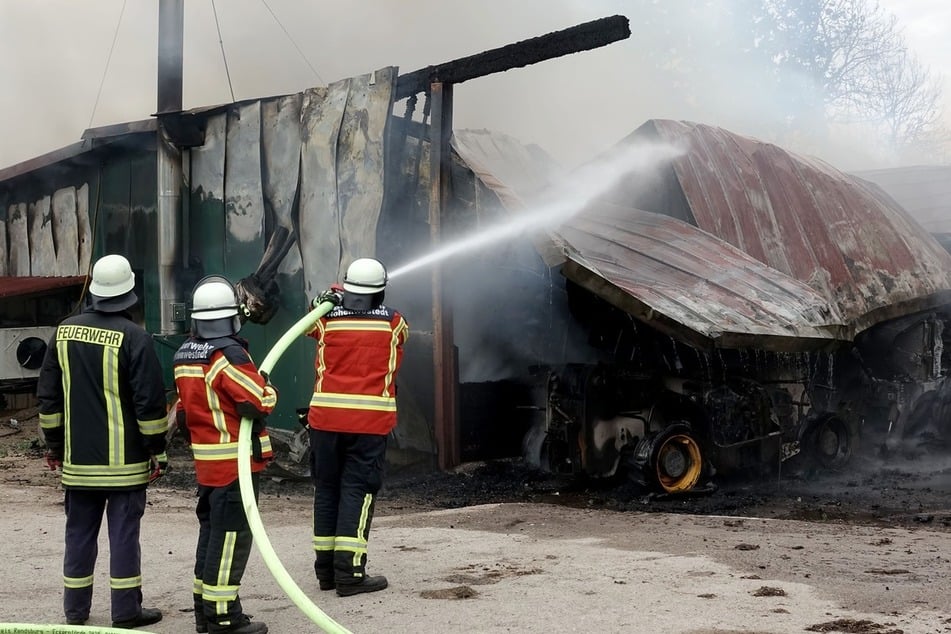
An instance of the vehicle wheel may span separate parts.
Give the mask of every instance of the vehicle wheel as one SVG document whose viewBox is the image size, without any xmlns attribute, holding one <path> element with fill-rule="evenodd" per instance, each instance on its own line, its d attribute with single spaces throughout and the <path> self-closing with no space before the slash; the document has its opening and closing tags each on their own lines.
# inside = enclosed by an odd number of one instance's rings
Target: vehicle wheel
<svg viewBox="0 0 951 634">
<path fill-rule="evenodd" d="M 704 468 L 703 454 L 699 443 L 688 424 L 673 424 L 657 434 L 644 439 L 636 452 L 645 458 L 641 463 L 645 483 L 665 493 L 682 493 L 692 490 L 698 483 Z"/>
<path fill-rule="evenodd" d="M 836 416 L 827 416 L 816 421 L 807 431 L 803 438 L 803 448 L 807 453 L 808 457 L 818 466 L 825 469 L 836 470 L 842 468 L 850 461 L 856 440 L 854 432 L 846 422 Z"/>
<path fill-rule="evenodd" d="M 545 472 L 551 472 L 551 466 L 549 452 L 549 441 L 547 431 L 543 422 L 535 421 L 528 430 L 522 440 L 522 451 L 524 461 L 530 466 Z"/>
</svg>

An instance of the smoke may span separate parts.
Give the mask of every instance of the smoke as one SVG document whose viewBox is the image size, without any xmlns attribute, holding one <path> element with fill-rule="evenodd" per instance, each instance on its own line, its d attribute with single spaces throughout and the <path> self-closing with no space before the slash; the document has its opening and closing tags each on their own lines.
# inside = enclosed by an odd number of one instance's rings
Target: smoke
<svg viewBox="0 0 951 634">
<path fill-rule="evenodd" d="M 776 102 L 792 96 L 764 94 L 761 79 L 767 71 L 725 44 L 736 37 L 720 3 L 638 0 L 538 0 L 449 3 L 436 0 L 376 1 L 357 3 L 306 3 L 293 0 L 231 0 L 217 3 L 218 22 L 231 79 L 230 88 L 210 2 L 187 3 L 185 19 L 185 108 L 231 102 L 231 89 L 238 100 L 291 93 L 384 66 L 397 65 L 403 73 L 611 15 L 624 13 L 631 21 L 632 37 L 614 44 L 457 85 L 453 120 L 456 128 L 489 128 L 541 146 L 565 166 L 578 166 L 616 143 L 649 118 L 666 118 L 699 121 L 782 144 L 792 151 L 817 155 L 844 169 L 870 166 L 855 138 L 837 135 L 812 139 L 780 138 L 784 125 Z M 77 141 L 92 117 L 93 126 L 145 119 L 155 111 L 158 0 L 128 1 L 98 105 L 93 108 L 123 0 L 99 0 L 94 6 L 69 0 L 0 2 L 0 75 L 5 80 L 0 102 L 4 115 L 0 165 L 9 165 Z M 681 72 L 686 66 L 692 69 L 688 83 Z"/>
<path fill-rule="evenodd" d="M 556 228 L 577 214 L 598 197 L 608 192 L 623 180 L 628 179 L 635 180 L 647 178 L 656 167 L 683 153 L 682 149 L 670 144 L 656 143 L 628 143 L 617 148 L 600 159 L 584 165 L 557 187 L 543 194 L 543 199 L 509 219 L 489 226 L 473 234 L 454 240 L 415 260 L 398 266 L 389 274 L 392 279 L 459 254 L 477 250 L 531 232 Z"/>
</svg>

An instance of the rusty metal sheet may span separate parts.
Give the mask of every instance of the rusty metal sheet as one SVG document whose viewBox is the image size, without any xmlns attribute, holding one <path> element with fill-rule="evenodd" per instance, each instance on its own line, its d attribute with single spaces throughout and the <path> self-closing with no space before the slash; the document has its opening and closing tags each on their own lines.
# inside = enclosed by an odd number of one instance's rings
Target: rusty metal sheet
<svg viewBox="0 0 951 634">
<path fill-rule="evenodd" d="M 84 285 L 86 278 L 83 274 L 79 276 L 51 277 L 35 276 L 0 276 L 0 298 L 7 298 L 42 293 L 58 289 Z"/>
<path fill-rule="evenodd" d="M 228 111 L 225 155 L 225 225 L 227 233 L 226 248 L 226 262 L 234 277 L 243 277 L 253 272 L 262 253 L 265 227 L 261 162 L 261 102 L 255 102 Z"/>
<path fill-rule="evenodd" d="M 28 203 L 29 230 L 30 274 L 34 276 L 47 276 L 56 274 L 55 267 L 56 262 L 52 231 L 51 206 L 50 196 L 45 196 L 33 203 Z"/>
<path fill-rule="evenodd" d="M 819 293 L 724 242 L 680 220 L 632 208 L 601 204 L 590 207 L 561 227 L 557 232 L 565 243 L 567 260 L 563 270 L 566 276 L 625 311 L 667 333 L 699 346 L 739 347 L 767 341 L 770 348 L 788 350 L 815 348 L 846 334 L 839 317 Z"/>
<path fill-rule="evenodd" d="M 342 279 L 344 268 L 357 258 L 376 255 L 376 240 L 377 226 L 382 205 L 384 188 L 384 143 L 397 73 L 395 67 L 388 67 L 351 79 L 349 96 L 340 127 L 336 161 L 341 248 L 338 279 Z"/>
<path fill-rule="evenodd" d="M 79 243 L 76 187 L 66 187 L 55 191 L 52 196 L 52 226 L 55 249 L 55 275 L 62 276 L 73 276 L 79 274 Z"/>
<path fill-rule="evenodd" d="M 0 276 L 8 276 L 9 262 L 7 242 L 7 231 L 5 222 L 0 222 Z"/>
<path fill-rule="evenodd" d="M 283 273 L 292 274 L 302 268 L 300 250 L 297 245 L 294 214 L 294 205 L 298 190 L 300 170 L 301 132 L 300 118 L 302 95 L 298 93 L 276 99 L 262 102 L 262 160 L 264 204 L 271 232 L 268 248 L 262 261 L 267 260 L 273 250 L 275 258 L 282 250 L 286 253 L 277 265 Z"/>
<path fill-rule="evenodd" d="M 77 213 L 78 259 L 78 273 L 83 274 L 88 274 L 90 270 L 93 243 L 93 239 L 89 215 L 89 183 L 85 183 L 78 188 L 76 194 Z"/>
<path fill-rule="evenodd" d="M 299 223 L 301 253 L 304 270 L 305 295 L 311 298 L 337 280 L 337 268 L 340 257 L 339 215 L 337 197 L 336 157 L 338 136 L 349 91 L 350 79 L 344 79 L 325 87 L 310 89 L 304 93 L 301 114 L 302 136 Z"/>
<path fill-rule="evenodd" d="M 658 139 L 686 147 L 686 153 L 672 161 L 673 176 L 687 201 L 698 226 L 772 267 L 819 291 L 856 332 L 882 320 L 943 304 L 951 285 L 951 255 L 894 201 L 873 191 L 861 181 L 820 161 L 801 157 L 775 146 L 707 125 L 652 119 L 628 137 Z"/>
</svg>

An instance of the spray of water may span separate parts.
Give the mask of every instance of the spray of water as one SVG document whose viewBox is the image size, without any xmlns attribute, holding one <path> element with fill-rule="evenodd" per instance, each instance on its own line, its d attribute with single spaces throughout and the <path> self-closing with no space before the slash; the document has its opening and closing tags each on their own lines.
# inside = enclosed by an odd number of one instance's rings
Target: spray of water
<svg viewBox="0 0 951 634">
<path fill-rule="evenodd" d="M 395 268 L 388 276 L 392 279 L 457 255 L 519 236 L 523 233 L 555 228 L 584 210 L 594 199 L 610 190 L 624 179 L 644 177 L 657 168 L 683 153 L 683 149 L 671 144 L 647 143 L 630 143 L 616 149 L 611 155 L 583 166 L 562 184 L 550 191 L 538 202 L 521 211 L 512 219 L 488 226 L 478 232 L 441 245 L 431 252 Z"/>
</svg>

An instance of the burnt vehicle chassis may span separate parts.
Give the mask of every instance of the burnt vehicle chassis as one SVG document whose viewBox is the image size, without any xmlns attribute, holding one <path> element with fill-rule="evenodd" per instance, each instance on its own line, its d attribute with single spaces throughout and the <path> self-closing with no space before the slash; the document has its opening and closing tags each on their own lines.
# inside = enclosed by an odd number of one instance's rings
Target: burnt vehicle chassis
<svg viewBox="0 0 951 634">
<path fill-rule="evenodd" d="M 601 478 L 625 475 L 657 491 L 680 494 L 707 485 L 715 474 L 755 474 L 844 468 L 860 449 L 882 455 L 948 451 L 951 386 L 948 381 L 947 313 L 927 312 L 882 323 L 860 334 L 854 342 L 838 342 L 829 350 L 789 353 L 758 350 L 699 350 L 658 332 L 611 307 L 601 306 L 597 325 L 589 328 L 589 343 L 606 353 L 604 361 L 594 364 L 572 364 L 536 369 L 534 385 L 536 420 L 523 441 L 523 455 L 528 462 L 554 472 Z"/>
</svg>

